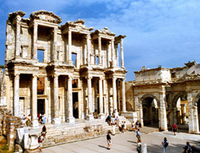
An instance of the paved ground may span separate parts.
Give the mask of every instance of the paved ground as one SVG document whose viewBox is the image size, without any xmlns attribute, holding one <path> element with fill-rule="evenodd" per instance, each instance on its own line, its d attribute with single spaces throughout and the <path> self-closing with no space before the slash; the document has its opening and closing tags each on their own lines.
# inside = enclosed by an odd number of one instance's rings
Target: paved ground
<svg viewBox="0 0 200 153">
<path fill-rule="evenodd" d="M 128 131 L 125 133 L 121 133 L 114 136 L 112 136 L 112 143 L 111 150 L 107 150 L 106 147 L 107 147 L 106 136 L 102 136 L 94 139 L 92 139 L 81 141 L 59 145 L 43 149 L 43 153 L 66 153 L 64 152 L 73 153 L 108 153 L 106 152 L 115 153 L 137 153 L 136 149 L 137 145 L 136 141 L 135 132 L 132 132 Z M 183 147 L 187 141 L 194 145 L 199 144 L 200 140 L 200 135 L 189 134 L 185 133 L 178 133 L 175 137 L 172 132 L 154 132 L 146 134 L 144 134 L 148 132 L 144 129 L 141 131 L 146 132 L 141 134 L 142 136 L 142 142 L 147 144 L 148 152 L 149 153 L 162 153 L 162 147 L 161 142 L 165 136 L 168 140 L 169 141 L 169 145 L 167 149 L 167 153 L 182 153 L 183 151 Z"/>
</svg>

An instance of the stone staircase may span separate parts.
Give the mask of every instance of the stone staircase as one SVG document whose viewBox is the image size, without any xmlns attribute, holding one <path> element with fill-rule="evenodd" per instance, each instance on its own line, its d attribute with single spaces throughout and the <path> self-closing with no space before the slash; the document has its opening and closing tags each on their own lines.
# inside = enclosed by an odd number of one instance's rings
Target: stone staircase
<svg viewBox="0 0 200 153">
<path fill-rule="evenodd" d="M 113 131 L 113 127 L 108 125 L 105 121 L 105 119 L 95 119 L 90 121 L 84 120 L 76 120 L 75 124 L 63 123 L 60 125 L 46 124 L 47 132 L 46 136 L 43 142 L 43 146 L 45 147 L 63 143 L 70 142 L 97 137 L 101 135 L 106 134 L 108 130 Z M 34 133 L 40 135 L 42 130 L 43 125 L 38 126 L 40 127 L 34 128 L 30 128 L 29 133 Z M 118 132 L 119 131 L 117 127 L 116 128 L 116 132 Z"/>
</svg>

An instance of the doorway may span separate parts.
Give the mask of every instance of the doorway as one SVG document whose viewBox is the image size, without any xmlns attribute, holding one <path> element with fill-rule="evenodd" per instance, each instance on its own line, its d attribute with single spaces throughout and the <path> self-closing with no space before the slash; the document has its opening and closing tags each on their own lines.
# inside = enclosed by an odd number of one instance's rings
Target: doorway
<svg viewBox="0 0 200 153">
<path fill-rule="evenodd" d="M 73 116 L 76 118 L 78 118 L 78 114 L 79 116 L 78 111 L 78 104 L 79 106 L 78 101 L 78 92 L 73 92 Z"/>
<path fill-rule="evenodd" d="M 37 102 L 37 111 L 38 115 L 40 112 L 41 114 L 45 114 L 45 99 L 38 99 Z"/>
</svg>

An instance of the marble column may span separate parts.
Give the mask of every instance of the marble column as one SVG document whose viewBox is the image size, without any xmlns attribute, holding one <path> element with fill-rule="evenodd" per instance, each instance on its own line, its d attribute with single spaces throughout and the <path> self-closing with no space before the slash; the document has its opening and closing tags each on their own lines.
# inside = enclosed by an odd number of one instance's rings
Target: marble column
<svg viewBox="0 0 200 153">
<path fill-rule="evenodd" d="M 194 108 L 194 126 L 195 124 L 194 128 L 195 130 L 194 131 L 195 133 L 199 133 L 199 125 L 198 112 L 198 108 L 196 105 Z"/>
<path fill-rule="evenodd" d="M 68 63 L 69 65 L 73 65 L 72 56 L 71 58 L 72 54 L 71 56 L 72 53 L 71 52 L 72 38 L 72 33 L 69 29 L 68 34 Z"/>
<path fill-rule="evenodd" d="M 33 53 L 32 58 L 35 59 L 37 59 L 37 46 L 38 32 L 38 25 L 35 21 L 33 24 L 34 24 L 33 27 L 33 51 L 32 49 Z"/>
<path fill-rule="evenodd" d="M 53 124 L 61 124 L 61 121 L 59 117 L 59 107 L 58 92 L 58 75 L 54 75 L 53 85 L 54 83 L 53 90 L 53 100 L 54 98 L 53 105 L 53 110 L 54 108 L 53 115 L 53 121 L 52 119 Z"/>
<path fill-rule="evenodd" d="M 184 121 L 182 121 L 185 126 L 186 122 L 186 104 L 181 104 L 182 109 L 181 107 L 182 111 L 182 120 Z"/>
<path fill-rule="evenodd" d="M 99 64 L 102 64 L 101 49 L 101 37 L 99 35 L 98 40 L 98 50 L 99 60 Z"/>
<path fill-rule="evenodd" d="M 94 119 L 92 109 L 92 104 L 93 106 L 92 99 L 92 84 L 91 86 L 92 77 L 88 77 L 87 79 L 88 87 L 88 114 L 87 119 L 89 120 Z"/>
<path fill-rule="evenodd" d="M 83 50 L 84 48 L 83 55 L 83 64 L 85 65 L 86 64 L 87 56 L 87 38 L 85 34 L 83 38 L 84 42 L 83 40 L 84 47 Z"/>
<path fill-rule="evenodd" d="M 143 117 L 143 111 L 142 102 L 139 102 L 139 108 L 138 106 L 139 110 L 139 123 L 140 121 L 142 128 L 144 125 L 144 124 L 143 120 L 144 122 Z"/>
<path fill-rule="evenodd" d="M 59 28 L 55 27 L 54 28 L 54 33 L 53 46 L 53 53 L 52 51 L 53 55 L 52 54 L 53 57 L 53 61 L 56 61 L 58 56 L 57 53 L 57 29 Z"/>
<path fill-rule="evenodd" d="M 99 117 L 101 118 L 105 118 L 105 115 L 103 113 L 103 86 L 102 88 L 103 84 L 102 86 L 103 80 L 104 79 L 100 77 L 99 82 L 99 103 L 100 107 L 98 108 L 100 108 L 100 112 Z"/>
<path fill-rule="evenodd" d="M 37 118 L 37 113 L 38 115 L 37 108 L 37 76 L 33 74 L 32 79 L 32 97 L 31 110 L 32 124 L 33 128 L 34 127 L 40 126 L 39 125 Z"/>
<path fill-rule="evenodd" d="M 19 96 L 19 88 L 20 78 L 20 74 L 15 74 L 14 77 L 14 109 L 13 113 L 14 111 L 14 116 L 16 116 L 20 117 L 20 111 Z"/>
<path fill-rule="evenodd" d="M 187 95 L 188 105 L 189 115 L 189 119 L 188 117 L 189 121 L 189 133 L 195 133 L 195 128 L 194 113 L 193 98 L 192 93 L 189 93 L 188 91 Z"/>
<path fill-rule="evenodd" d="M 121 67 L 125 68 L 124 67 L 124 58 L 123 45 L 123 39 L 121 39 L 120 44 L 121 58 Z"/>
<path fill-rule="evenodd" d="M 116 109 L 117 111 L 117 96 L 116 83 L 116 78 L 114 75 L 112 80 L 113 84 L 113 105 L 114 111 Z"/>
<path fill-rule="evenodd" d="M 67 114 L 68 112 L 67 117 L 67 122 L 70 123 L 75 123 L 75 118 L 73 116 L 73 106 L 72 91 L 72 77 L 70 76 L 68 76 L 68 86 L 67 101 Z"/>
<path fill-rule="evenodd" d="M 20 39 L 21 31 L 20 33 L 21 28 L 20 24 L 21 20 L 21 17 L 18 15 L 17 14 L 16 21 L 16 33 L 15 37 L 16 35 L 15 39 L 16 37 L 15 46 L 15 58 L 19 58 L 20 56 L 21 48 Z"/>
<path fill-rule="evenodd" d="M 111 66 L 115 67 L 116 65 L 116 58 L 114 44 L 114 39 L 111 40 L 111 44 L 112 56 L 112 61 L 113 65 Z"/>
<path fill-rule="evenodd" d="M 125 92 L 125 79 L 123 79 L 122 82 L 122 108 L 123 106 L 122 111 L 125 112 L 126 112 L 126 105 Z"/>
<path fill-rule="evenodd" d="M 160 113 L 159 118 L 159 129 L 162 131 L 167 131 L 167 120 L 166 109 L 165 94 L 165 88 L 166 87 L 162 86 L 162 93 L 160 95 L 160 110 L 158 111 L 160 111 L 159 115 Z"/>
<path fill-rule="evenodd" d="M 110 64 L 112 52 L 111 47 L 111 41 L 109 41 L 108 44 L 107 58 L 107 67 L 108 67 L 112 66 Z"/>
<path fill-rule="evenodd" d="M 89 66 L 90 62 L 90 53 L 91 55 L 90 50 L 91 49 L 90 42 L 90 34 L 88 34 L 87 37 L 87 62 Z"/>
</svg>

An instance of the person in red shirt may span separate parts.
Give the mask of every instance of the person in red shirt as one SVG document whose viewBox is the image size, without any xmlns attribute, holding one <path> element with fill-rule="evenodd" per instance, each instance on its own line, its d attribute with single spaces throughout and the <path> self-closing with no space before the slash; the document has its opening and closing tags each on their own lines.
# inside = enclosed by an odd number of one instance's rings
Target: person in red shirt
<svg viewBox="0 0 200 153">
<path fill-rule="evenodd" d="M 177 129 L 177 125 L 174 123 L 172 127 L 172 129 L 174 133 L 174 135 L 176 135 Z"/>
</svg>

